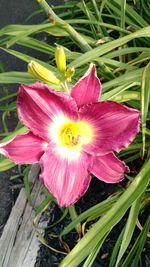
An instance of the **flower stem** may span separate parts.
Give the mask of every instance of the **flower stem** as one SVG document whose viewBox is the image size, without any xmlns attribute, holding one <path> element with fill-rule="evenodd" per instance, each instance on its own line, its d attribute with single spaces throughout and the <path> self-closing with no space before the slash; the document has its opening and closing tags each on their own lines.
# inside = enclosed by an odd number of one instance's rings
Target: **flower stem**
<svg viewBox="0 0 150 267">
<path fill-rule="evenodd" d="M 65 81 L 61 83 L 61 86 L 63 90 L 64 91 L 68 93 L 69 93 L 69 90 L 66 80 Z"/>
<path fill-rule="evenodd" d="M 69 206 L 69 213 L 72 220 L 72 221 L 76 219 L 78 217 L 75 207 L 75 205 L 71 205 L 73 206 Z M 81 230 L 82 232 L 81 225 L 79 222 L 75 227 L 76 230 L 79 235 L 81 235 Z"/>
<path fill-rule="evenodd" d="M 48 16 L 50 21 L 54 24 L 58 23 L 56 24 L 67 31 L 71 39 L 73 39 L 76 44 L 80 47 L 83 52 L 87 52 L 91 50 L 92 50 L 92 48 L 84 38 L 69 24 L 57 16 L 52 9 L 47 3 L 45 0 L 37 0 L 37 1 L 44 10 Z M 110 79 L 115 78 L 115 76 L 105 64 L 101 62 L 102 63 L 98 62 L 98 64 L 100 68 L 101 75 L 105 77 Z"/>
</svg>

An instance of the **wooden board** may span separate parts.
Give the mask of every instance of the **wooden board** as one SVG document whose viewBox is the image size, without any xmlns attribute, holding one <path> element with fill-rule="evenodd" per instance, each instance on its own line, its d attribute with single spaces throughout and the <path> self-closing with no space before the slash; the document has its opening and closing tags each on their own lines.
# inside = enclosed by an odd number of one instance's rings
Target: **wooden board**
<svg viewBox="0 0 150 267">
<path fill-rule="evenodd" d="M 33 208 L 29 204 L 27 200 L 26 194 L 24 189 L 21 189 L 19 195 L 8 220 L 3 231 L 3 233 L 0 239 L 0 267 L 34 267 L 38 249 L 39 251 L 39 243 L 33 225 L 33 221 L 35 217 L 35 212 Z M 41 196 L 40 191 L 41 185 L 38 179 L 39 169 L 39 165 L 34 165 L 31 169 L 29 176 L 29 181 L 33 184 L 32 191 L 32 195 L 34 195 L 34 200 L 35 204 L 40 202 L 44 196 Z"/>
</svg>

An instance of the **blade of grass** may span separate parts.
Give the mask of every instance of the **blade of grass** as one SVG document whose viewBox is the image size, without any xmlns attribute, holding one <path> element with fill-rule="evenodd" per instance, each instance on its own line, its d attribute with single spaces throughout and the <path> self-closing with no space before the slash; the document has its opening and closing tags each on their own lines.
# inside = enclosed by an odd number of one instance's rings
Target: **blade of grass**
<svg viewBox="0 0 150 267">
<path fill-rule="evenodd" d="M 15 166 L 15 162 L 14 164 L 11 160 L 7 159 L 4 159 L 0 160 L 0 172 L 2 172 L 10 169 Z"/>
<path fill-rule="evenodd" d="M 17 43 L 23 46 L 38 50 L 38 51 L 51 55 L 49 54 L 54 54 L 55 51 L 55 47 L 52 46 L 43 41 L 38 40 L 30 37 L 27 37 L 22 39 L 18 41 L 17 42 Z"/>
<path fill-rule="evenodd" d="M 16 136 L 16 135 L 23 134 L 27 133 L 29 131 L 26 127 L 22 127 L 16 130 L 12 133 L 7 136 L 8 137 L 3 138 L 0 142 L 0 144 L 2 144 L 9 141 L 10 140 Z"/>
<path fill-rule="evenodd" d="M 120 19 L 121 17 L 120 26 L 121 28 L 125 29 L 125 21 L 126 7 L 126 0 L 121 0 L 121 14 Z"/>
<path fill-rule="evenodd" d="M 114 51 L 107 54 L 108 59 L 109 58 L 112 58 L 117 57 L 123 55 L 127 55 L 131 53 L 134 53 L 145 52 L 149 53 L 149 48 L 143 47 L 125 47 L 127 48 L 123 48 L 120 50 Z"/>
<path fill-rule="evenodd" d="M 75 267 L 85 259 L 90 253 L 92 248 L 97 245 L 97 244 L 105 235 L 123 216 L 127 210 L 138 197 L 143 193 L 147 186 L 149 182 L 150 178 L 149 174 L 150 172 L 150 157 L 149 159 L 143 166 L 140 172 L 119 199 L 107 213 L 96 223 L 94 225 L 88 232 L 73 249 L 62 262 L 60 265 L 62 267 Z"/>
<path fill-rule="evenodd" d="M 10 94 L 0 98 L 0 102 L 1 102 L 5 101 L 9 99 L 17 96 L 17 93 L 12 93 Z"/>
<path fill-rule="evenodd" d="M 65 29 L 66 31 L 69 35 L 72 40 L 80 47 L 83 52 L 90 51 L 92 50 L 91 46 L 88 43 L 84 37 L 75 30 L 72 26 L 61 19 L 56 15 L 52 9 L 47 3 L 45 0 L 37 0 L 37 1 L 45 11 L 48 16 L 49 17 L 54 21 L 59 24 L 61 28 Z M 114 76 L 114 75 L 109 69 L 107 66 L 101 63 L 99 63 L 101 74 L 108 79 L 113 78 Z"/>
<path fill-rule="evenodd" d="M 78 67 L 83 65 L 94 60 L 103 55 L 111 51 L 116 48 L 121 46 L 134 39 L 137 38 L 145 37 L 150 36 L 150 26 L 148 26 L 135 32 L 127 35 L 118 39 L 102 45 L 99 47 L 97 47 L 85 53 L 76 59 L 67 66 L 71 67 Z"/>
<path fill-rule="evenodd" d="M 135 254 L 136 252 L 137 261 L 135 257 L 136 264 L 139 259 L 139 256 L 141 255 L 137 254 L 137 252 L 140 253 L 141 251 L 141 247 L 143 250 L 143 246 L 147 237 L 147 234 L 149 230 L 150 226 L 150 216 L 148 217 L 143 229 L 136 240 L 133 246 L 132 247 L 131 251 L 128 254 L 128 255 L 122 264 L 121 267 L 127 267 L 131 265 L 131 260 L 132 262 L 133 257 Z M 137 267 L 137 265 L 132 265 L 132 267 Z"/>
<path fill-rule="evenodd" d="M 90 267 L 92 266 L 94 262 L 101 247 L 109 233 L 109 231 L 104 237 L 96 246 L 89 255 L 84 264 L 83 267 Z"/>
<path fill-rule="evenodd" d="M 21 72 L 13 71 L 12 72 L 8 72 L 0 73 L 0 84 L 10 84 L 14 83 L 19 84 L 25 83 L 29 84 L 35 82 L 36 80 L 29 74 L 25 72 Z"/>
<path fill-rule="evenodd" d="M 0 47 L 0 49 L 1 49 L 6 52 L 24 61 L 28 63 L 33 60 L 37 62 L 50 70 L 54 72 L 56 72 L 56 68 L 49 64 L 44 62 L 44 61 L 39 60 L 33 57 L 17 51 L 12 49 L 8 49 Z"/>
<path fill-rule="evenodd" d="M 120 27 L 112 24 L 101 22 L 90 20 L 92 21 L 90 21 L 86 19 L 67 19 L 66 22 L 68 22 L 70 24 L 87 24 L 100 25 L 102 27 L 106 27 L 106 28 L 115 30 L 121 32 L 129 34 L 131 32 L 125 29 L 123 29 Z"/>
<path fill-rule="evenodd" d="M 140 259 L 141 255 L 142 252 L 147 238 L 147 235 L 150 229 L 150 215 L 148 219 L 147 220 L 147 221 L 144 226 L 143 233 L 142 237 L 141 237 L 139 245 L 135 256 L 131 266 L 132 267 L 138 266 L 138 263 Z"/>
<path fill-rule="evenodd" d="M 121 94 L 116 96 L 111 99 L 112 100 L 120 103 L 125 102 L 127 102 L 133 100 L 139 101 L 141 97 L 141 96 L 140 92 L 132 91 L 125 91 L 127 92 L 122 92 Z"/>
<path fill-rule="evenodd" d="M 132 205 L 130 211 L 127 222 L 125 227 L 119 252 L 115 266 L 116 267 L 117 267 L 127 248 L 130 242 L 136 225 L 136 221 L 138 216 L 141 204 L 141 197 L 136 200 L 135 201 Z"/>
<path fill-rule="evenodd" d="M 89 21 L 95 20 L 93 14 L 92 15 L 86 4 L 84 0 L 82 0 L 81 5 L 79 5 L 83 8 L 82 9 L 86 15 Z M 91 23 L 90 25 L 91 29 L 91 33 L 93 33 L 93 36 L 96 40 L 97 38 L 97 36 L 96 31 L 93 24 Z"/>
<path fill-rule="evenodd" d="M 102 19 L 101 15 L 98 8 L 97 4 L 95 0 L 92 0 L 92 4 L 94 9 L 97 20 L 99 23 L 99 27 L 98 28 L 100 31 L 103 37 L 104 36 L 109 36 L 109 35 L 105 27 L 104 26 L 100 27 L 101 26 L 100 23 L 103 22 Z"/>
<path fill-rule="evenodd" d="M 61 233 L 61 236 L 68 234 L 77 224 L 81 222 L 87 218 L 96 214 L 103 214 L 111 208 L 114 203 L 115 203 L 118 198 L 118 195 L 114 196 L 111 196 L 113 197 L 107 199 L 85 211 L 82 213 L 68 225 L 67 225 Z"/>
<path fill-rule="evenodd" d="M 115 98 L 116 100 L 116 97 L 120 96 L 120 97 L 124 95 L 121 93 L 129 89 L 130 88 L 134 87 L 135 86 L 140 84 L 136 82 L 133 82 L 133 83 L 125 85 L 118 86 L 118 87 L 107 92 L 103 94 L 102 95 L 100 98 L 101 101 L 110 100 L 114 99 Z M 130 101 L 130 95 L 132 94 L 127 95 L 129 94 L 127 92 L 126 96 Z M 130 90 L 129 93 L 131 93 Z M 135 93 L 137 93 L 136 91 Z"/>
<path fill-rule="evenodd" d="M 119 251 L 122 240 L 122 238 L 124 231 L 124 227 L 120 234 L 116 242 L 112 253 L 111 256 L 110 260 L 109 265 L 108 267 L 114 267 L 115 265 L 116 260 L 118 252 Z"/>
<path fill-rule="evenodd" d="M 141 97 L 141 112 L 142 130 L 142 155 L 144 158 L 145 148 L 145 135 L 146 125 L 146 121 L 148 110 L 150 98 L 150 78 L 149 80 L 150 74 L 150 62 L 144 69 L 142 77 Z"/>
<path fill-rule="evenodd" d="M 139 68 L 139 69 L 132 71 L 128 71 L 128 73 L 123 74 L 120 76 L 110 81 L 103 83 L 103 93 L 113 88 L 114 87 L 120 86 L 123 85 L 125 86 L 136 81 L 137 82 L 141 82 L 142 72 L 143 72 L 143 68 Z"/>
</svg>

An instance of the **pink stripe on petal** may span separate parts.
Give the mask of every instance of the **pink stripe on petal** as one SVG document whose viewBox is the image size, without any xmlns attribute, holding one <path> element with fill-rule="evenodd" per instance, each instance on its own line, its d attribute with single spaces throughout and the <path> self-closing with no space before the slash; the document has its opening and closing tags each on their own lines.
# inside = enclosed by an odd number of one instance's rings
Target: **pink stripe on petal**
<svg viewBox="0 0 150 267">
<path fill-rule="evenodd" d="M 91 178 L 88 171 L 88 168 L 90 164 L 90 156 L 84 153 L 76 160 L 71 160 L 67 158 L 59 156 L 57 151 L 52 147 L 50 147 L 47 153 L 44 154 L 40 161 L 42 172 L 40 177 L 43 181 L 45 185 L 53 196 L 57 199 L 58 205 L 61 207 L 66 207 L 74 203 L 85 193 L 88 188 Z"/>
<path fill-rule="evenodd" d="M 8 142 L 0 145 L 0 153 L 4 155 L 13 161 L 17 164 L 30 164 L 37 163 L 40 159 L 43 154 L 46 147 L 46 142 L 42 139 L 41 138 L 34 135 L 30 132 L 28 133 L 23 135 L 19 135 L 14 138 Z"/>
<path fill-rule="evenodd" d="M 79 107 L 80 107 L 86 104 L 97 102 L 99 97 L 101 93 L 101 84 L 99 79 L 97 76 L 96 72 L 96 68 L 94 64 L 91 64 L 88 70 L 82 78 L 72 87 L 71 91 L 71 95 L 75 100 L 78 106 Z"/>
<path fill-rule="evenodd" d="M 85 146 L 84 149 L 87 153 L 98 155 L 103 155 L 113 151 L 119 152 L 122 149 L 128 146 L 132 142 L 136 135 L 139 131 L 140 117 L 140 113 L 136 109 L 132 109 L 117 103 L 110 101 L 106 101 L 85 106 L 79 110 L 80 119 L 87 122 L 92 125 L 94 134 L 93 141 Z"/>
<path fill-rule="evenodd" d="M 66 94 L 61 92 L 56 92 L 50 89 L 48 86 L 41 83 L 36 83 L 29 85 L 22 85 L 20 88 L 17 101 L 18 110 L 18 114 L 20 119 L 24 125 L 28 127 L 34 134 L 39 136 L 48 141 L 50 140 L 49 128 L 52 121 L 58 116 L 64 116 L 76 121 L 78 117 L 77 112 L 77 106 L 73 98 Z"/>
<path fill-rule="evenodd" d="M 124 162 L 120 161 L 113 153 L 109 153 L 109 154 L 103 156 L 95 157 L 93 159 L 93 164 L 91 170 L 92 173 L 99 179 L 107 183 L 117 183 L 121 181 L 124 177 L 124 172 L 129 172 L 129 170 L 128 166 L 126 166 Z"/>
</svg>

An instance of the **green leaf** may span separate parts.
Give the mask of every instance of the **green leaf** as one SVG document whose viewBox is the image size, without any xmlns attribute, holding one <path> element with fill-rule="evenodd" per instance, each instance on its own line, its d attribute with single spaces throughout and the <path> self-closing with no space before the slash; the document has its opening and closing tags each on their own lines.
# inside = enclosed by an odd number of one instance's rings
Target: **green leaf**
<svg viewBox="0 0 150 267">
<path fill-rule="evenodd" d="M 29 74 L 25 72 L 21 72 L 13 71 L 12 72 L 8 72 L 0 73 L 0 84 L 11 84 L 15 83 L 20 84 L 24 83 L 29 84 L 35 82 L 35 79 Z"/>
<path fill-rule="evenodd" d="M 79 264 L 91 253 L 91 249 L 96 246 L 105 235 L 123 216 L 127 210 L 137 198 L 141 197 L 140 196 L 145 190 L 149 182 L 150 178 L 150 157 L 149 159 L 143 166 L 141 170 L 134 180 L 109 211 L 96 223 L 94 225 L 88 232 L 73 249 L 62 262 L 60 265 L 62 267 L 75 267 Z"/>
<path fill-rule="evenodd" d="M 7 159 L 1 159 L 0 162 L 0 172 L 2 172 L 10 169 L 15 166 L 15 162 L 14 164 L 11 160 Z"/>
<path fill-rule="evenodd" d="M 43 211 L 43 210 L 48 204 L 49 203 L 53 200 L 53 197 L 49 192 L 48 196 L 46 193 L 45 198 L 39 205 L 39 206 L 34 207 L 36 212 L 36 216 L 37 215 Z M 41 191 L 43 191 L 42 189 Z"/>
<path fill-rule="evenodd" d="M 9 134 L 7 137 L 3 138 L 0 142 L 0 144 L 4 144 L 3 143 L 8 141 L 15 137 L 16 135 L 23 134 L 27 133 L 29 131 L 26 127 L 22 126 L 20 128 L 14 131 L 12 132 L 14 133 Z"/>
<path fill-rule="evenodd" d="M 116 260 L 118 252 L 120 248 L 121 243 L 123 234 L 124 232 L 124 227 L 120 234 L 116 242 L 112 253 L 111 256 L 109 264 L 109 267 L 114 267 L 115 265 Z"/>
<path fill-rule="evenodd" d="M 31 48 L 39 51 L 50 55 L 51 54 L 53 54 L 54 56 L 55 47 L 52 46 L 43 41 L 38 40 L 30 37 L 27 37 L 22 39 L 17 41 L 17 44 L 19 44 L 23 46 Z"/>
<path fill-rule="evenodd" d="M 34 60 L 45 67 L 51 70 L 52 71 L 56 71 L 56 68 L 52 66 L 47 63 L 46 63 L 43 61 L 39 60 L 35 58 L 25 54 L 17 51 L 15 50 L 10 49 L 6 49 L 1 47 L 0 49 L 1 49 L 10 54 L 28 63 L 32 60 Z"/>
<path fill-rule="evenodd" d="M 131 84 L 129 83 L 134 83 L 136 81 L 138 83 L 142 82 L 141 81 L 142 74 L 143 68 L 139 68 L 139 69 L 132 71 L 128 71 L 128 73 L 123 74 L 120 76 L 110 81 L 103 83 L 103 93 L 113 88 L 113 87 L 117 88 L 115 87 L 120 86 L 122 85 L 125 86 Z"/>
<path fill-rule="evenodd" d="M 100 216 L 102 214 L 106 213 L 106 211 L 108 211 L 116 201 L 118 199 L 118 195 L 115 196 L 111 197 L 110 197 L 98 204 L 97 204 L 89 209 L 82 213 L 67 226 L 64 229 L 61 233 L 61 236 L 65 235 L 71 231 L 77 224 L 86 219 L 89 217 L 93 216 L 97 214 Z"/>
<path fill-rule="evenodd" d="M 84 264 L 83 267 L 90 267 L 92 266 L 94 262 L 101 247 L 109 233 L 109 231 L 104 237 L 95 247 L 89 255 Z"/>
<path fill-rule="evenodd" d="M 132 267 L 138 266 L 138 263 L 142 252 L 147 238 L 147 233 L 149 232 L 150 228 L 150 215 L 147 219 L 147 220 L 142 231 L 142 233 L 139 244 L 137 251 L 131 266 Z"/>
<path fill-rule="evenodd" d="M 122 85 L 117 87 L 117 88 L 111 90 L 101 95 L 103 96 L 100 97 L 100 101 L 110 100 L 114 100 L 115 99 L 119 96 L 119 97 L 123 96 L 123 92 L 137 85 L 138 85 L 140 84 L 136 82 L 132 82 L 134 83 L 126 84 Z M 126 92 L 126 96 L 129 101 L 130 99 L 131 92 L 130 90 L 128 95 L 128 92 Z M 136 94 L 138 93 L 136 92 L 135 92 Z"/>
<path fill-rule="evenodd" d="M 121 0 L 121 17 L 120 15 L 121 19 L 120 27 L 124 29 L 125 27 L 125 20 L 126 16 L 125 18 L 126 10 L 126 0 Z"/>
<path fill-rule="evenodd" d="M 136 221 L 139 213 L 141 202 L 141 197 L 140 197 L 132 204 L 128 218 L 125 228 L 119 252 L 116 263 L 115 267 L 117 267 L 128 246 L 130 242 L 136 225 Z"/>
<path fill-rule="evenodd" d="M 85 53 L 76 59 L 67 66 L 70 67 L 78 67 L 83 65 L 87 63 L 97 59 L 98 57 L 102 56 L 107 53 L 118 47 L 119 47 L 136 38 L 145 37 L 150 37 L 150 26 L 148 26 L 135 32 L 127 35 L 118 39 L 102 45 L 99 47 L 97 47 Z"/>
<path fill-rule="evenodd" d="M 137 262 L 138 263 L 140 255 L 142 251 L 143 247 L 145 243 L 146 237 L 147 239 L 147 234 L 150 228 L 150 215 L 147 219 L 147 220 L 143 228 L 143 229 L 136 240 L 133 246 L 132 247 L 132 248 L 128 254 L 128 255 L 122 264 L 121 267 L 129 267 L 127 266 L 137 267 Z M 131 263 L 134 256 L 134 261 L 132 262 L 136 264 L 136 265 L 131 265 Z"/>
<path fill-rule="evenodd" d="M 141 113 L 142 129 L 142 137 L 143 141 L 142 148 L 142 153 L 144 157 L 145 149 L 145 139 L 146 123 L 147 116 L 149 104 L 150 98 L 150 66 L 150 62 L 144 69 L 142 77 L 142 81 L 141 96 Z"/>
</svg>

